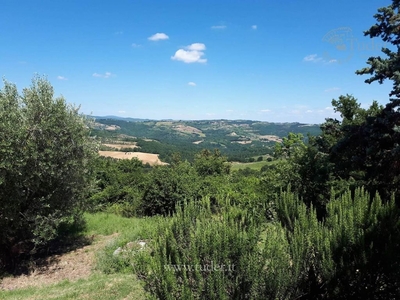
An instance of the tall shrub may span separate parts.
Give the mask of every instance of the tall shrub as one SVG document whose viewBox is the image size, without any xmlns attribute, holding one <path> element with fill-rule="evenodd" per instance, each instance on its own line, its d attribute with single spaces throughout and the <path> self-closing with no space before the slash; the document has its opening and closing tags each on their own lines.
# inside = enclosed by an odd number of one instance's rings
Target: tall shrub
<svg viewBox="0 0 400 300">
<path fill-rule="evenodd" d="M 56 237 L 61 224 L 71 222 L 77 214 L 84 198 L 84 194 L 90 182 L 90 161 L 97 151 L 97 145 L 89 136 L 89 128 L 86 119 L 78 114 L 78 109 L 66 103 L 63 97 L 54 98 L 53 86 L 46 80 L 39 77 L 34 77 L 31 87 L 23 89 L 21 96 L 15 85 L 5 81 L 4 87 L 0 92 L 0 250 L 0 267 L 11 268 L 19 254 L 34 252 Z"/>
</svg>

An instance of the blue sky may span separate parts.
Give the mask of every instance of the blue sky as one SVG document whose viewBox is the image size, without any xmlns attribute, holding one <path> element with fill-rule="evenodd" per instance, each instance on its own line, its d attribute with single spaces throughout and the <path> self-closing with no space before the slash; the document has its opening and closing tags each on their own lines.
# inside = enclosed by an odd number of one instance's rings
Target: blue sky
<svg viewBox="0 0 400 300">
<path fill-rule="evenodd" d="M 280 122 L 322 123 L 325 118 L 334 116 L 330 101 L 344 94 L 353 94 L 366 108 L 374 99 L 383 104 L 387 103 L 391 84 L 364 84 L 365 76 L 354 75 L 356 70 L 365 67 L 367 58 L 380 55 L 383 42 L 363 36 L 363 32 L 376 22 L 373 16 L 379 7 L 390 5 L 390 0 L 347 1 L 341 0 L 269 0 L 259 1 L 215 0 L 189 1 L 117 0 L 113 1 L 73 0 L 2 0 L 0 12 L 0 75 L 20 88 L 29 86 L 34 74 L 45 75 L 54 87 L 56 96 L 64 96 L 67 101 L 81 106 L 81 113 L 97 115 L 114 115 L 141 118 L 186 120 L 193 119 L 245 119 Z"/>
</svg>

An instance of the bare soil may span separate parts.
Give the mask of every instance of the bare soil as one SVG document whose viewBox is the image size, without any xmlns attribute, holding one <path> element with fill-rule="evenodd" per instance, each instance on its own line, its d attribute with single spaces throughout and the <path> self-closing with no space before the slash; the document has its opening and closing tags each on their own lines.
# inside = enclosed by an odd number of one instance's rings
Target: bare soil
<svg viewBox="0 0 400 300">
<path fill-rule="evenodd" d="M 260 139 L 263 140 L 261 139 L 277 142 L 282 142 L 282 139 L 275 135 L 263 135 L 259 136 Z"/>
<path fill-rule="evenodd" d="M 96 240 L 91 244 L 76 248 L 74 250 L 61 254 L 57 254 L 35 260 L 31 265 L 30 270 L 21 275 L 6 277 L 0 280 L 0 290 L 10 290 L 54 284 L 65 280 L 74 281 L 81 279 L 88 278 L 92 273 L 95 266 L 95 254 L 99 249 L 104 248 L 106 244 L 116 238 L 117 234 L 114 234 L 109 236 L 96 236 Z"/>
</svg>

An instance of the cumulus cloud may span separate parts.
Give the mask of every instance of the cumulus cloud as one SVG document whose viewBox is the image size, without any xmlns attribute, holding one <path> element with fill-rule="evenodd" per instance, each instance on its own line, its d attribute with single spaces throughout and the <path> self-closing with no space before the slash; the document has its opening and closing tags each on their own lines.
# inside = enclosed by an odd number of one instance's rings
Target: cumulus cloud
<svg viewBox="0 0 400 300">
<path fill-rule="evenodd" d="M 169 36 L 164 33 L 157 33 L 153 35 L 148 38 L 148 40 L 154 41 L 165 40 L 169 39 Z"/>
<path fill-rule="evenodd" d="M 221 29 L 225 29 L 228 27 L 225 25 L 215 25 L 210 27 L 212 28 L 210 29 L 218 29 L 216 30 Z"/>
<path fill-rule="evenodd" d="M 205 55 L 203 51 L 207 48 L 204 44 L 200 43 L 194 43 L 190 45 L 180 49 L 176 51 L 176 53 L 170 58 L 178 61 L 182 61 L 186 63 L 206 63 L 208 59 L 201 58 Z"/>
<path fill-rule="evenodd" d="M 188 82 L 188 85 L 191 86 L 196 86 L 196 83 L 194 82 Z"/>
<path fill-rule="evenodd" d="M 66 77 L 62 76 L 57 76 L 57 79 L 60 80 L 68 80 Z"/>
<path fill-rule="evenodd" d="M 253 25 L 250 27 L 254 30 L 258 29 L 257 28 L 257 25 Z"/>
<path fill-rule="evenodd" d="M 92 75 L 93 77 L 102 78 L 108 78 L 116 76 L 116 75 L 109 72 L 105 72 L 104 74 L 97 73 L 93 73 Z"/>
<path fill-rule="evenodd" d="M 204 51 L 206 48 L 204 44 L 202 43 L 194 43 L 186 47 L 187 50 L 194 51 Z"/>
</svg>

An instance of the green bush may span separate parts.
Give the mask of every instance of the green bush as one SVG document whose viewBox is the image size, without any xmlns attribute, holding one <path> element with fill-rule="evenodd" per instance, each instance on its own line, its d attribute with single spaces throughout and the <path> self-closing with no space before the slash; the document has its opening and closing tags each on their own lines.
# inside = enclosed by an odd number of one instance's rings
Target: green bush
<svg viewBox="0 0 400 300">
<path fill-rule="evenodd" d="M 140 210 L 142 214 L 147 216 L 160 215 L 168 215 L 174 212 L 176 205 L 178 205 L 187 199 L 193 199 L 197 196 L 198 188 L 198 181 L 196 180 L 198 177 L 194 169 L 186 161 L 173 167 L 165 166 L 156 166 L 149 175 L 149 178 L 144 189 Z"/>
<path fill-rule="evenodd" d="M 136 211 L 140 205 L 140 201 L 142 197 L 142 191 L 145 184 L 144 165 L 136 158 L 119 160 L 110 158 L 98 157 L 94 162 L 94 168 L 96 176 L 96 188 L 92 190 L 89 196 L 86 209 L 91 212 L 108 210 L 111 206 L 115 208 L 115 212 L 120 213 L 124 216 L 132 216 L 140 213 Z"/>
<path fill-rule="evenodd" d="M 336 199 L 334 190 L 328 206 L 326 219 L 319 221 L 314 207 L 309 208 L 291 192 L 282 192 L 276 204 L 278 222 L 266 222 L 255 214 L 253 210 L 243 208 L 231 203 L 222 207 L 218 214 L 213 213 L 209 197 L 197 202 L 190 202 L 178 207 L 175 215 L 171 217 L 168 224 L 163 223 L 156 231 L 156 237 L 152 243 L 152 253 L 142 253 L 136 256 L 134 269 L 139 277 L 145 280 L 147 290 L 160 299 L 324 299 L 328 297 L 344 299 L 393 299 L 399 295 L 400 287 L 398 281 L 400 256 L 399 241 L 399 213 L 393 201 L 389 203 L 383 203 L 378 195 L 371 200 L 370 195 L 359 188 L 353 195 L 349 191 Z M 212 263 L 215 265 L 224 264 L 232 267 L 224 270 L 206 270 Z M 225 199 L 218 199 L 221 204 Z"/>
<path fill-rule="evenodd" d="M 260 229 L 252 225 L 251 216 L 244 211 L 226 211 L 219 215 L 212 215 L 210 201 L 206 197 L 201 204 L 193 201 L 177 207 L 177 211 L 168 224 L 158 227 L 157 238 L 153 241 L 152 246 L 154 252 L 153 257 L 145 253 L 137 257 L 136 270 L 139 276 L 145 279 L 148 289 L 160 299 L 227 299 L 250 294 L 252 278 L 261 270 L 256 257 L 250 254 L 257 252 L 257 243 Z"/>
<path fill-rule="evenodd" d="M 0 268 L 13 269 L 20 255 L 26 255 L 39 251 L 50 241 L 58 237 L 58 228 L 79 219 L 80 211 L 83 205 L 86 192 L 92 180 L 90 162 L 97 152 L 98 145 L 89 135 L 88 120 L 78 114 L 78 109 L 73 106 L 67 104 L 63 98 L 53 98 L 53 87 L 44 79 L 37 77 L 32 80 L 32 86 L 23 90 L 22 95 L 18 95 L 17 86 L 4 81 L 4 89 L 0 91 L 0 234 Z"/>
</svg>

